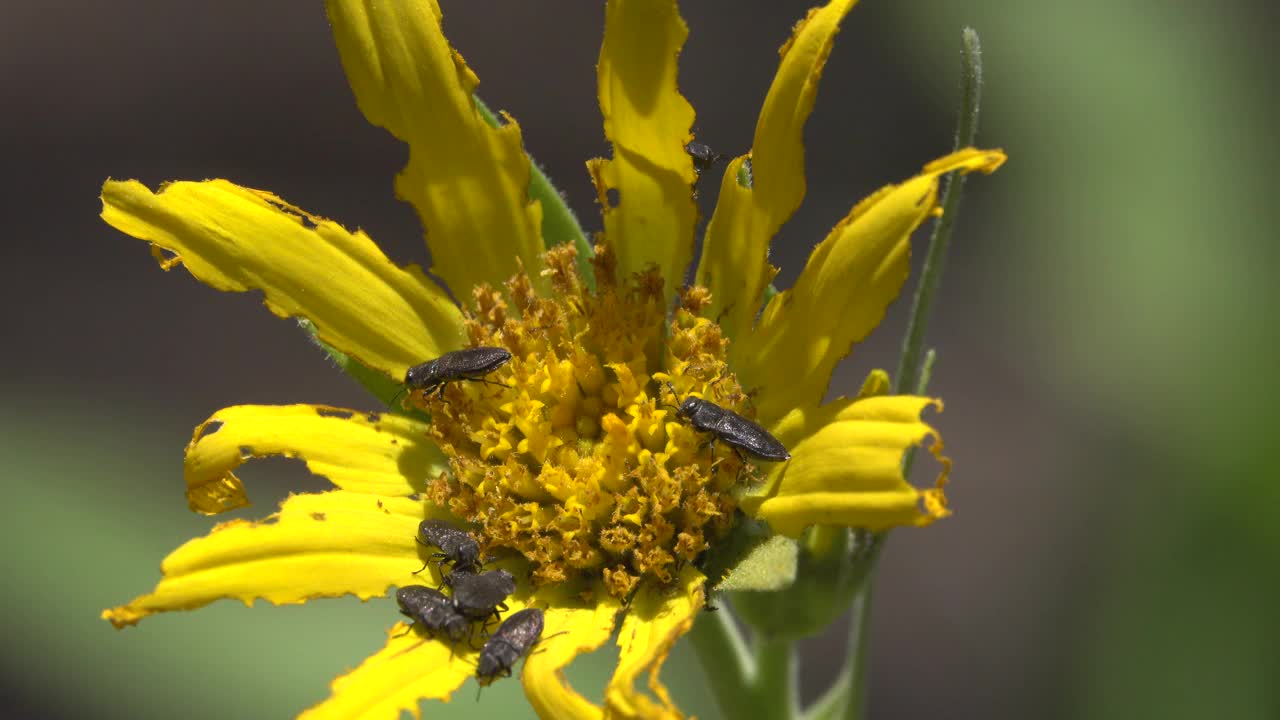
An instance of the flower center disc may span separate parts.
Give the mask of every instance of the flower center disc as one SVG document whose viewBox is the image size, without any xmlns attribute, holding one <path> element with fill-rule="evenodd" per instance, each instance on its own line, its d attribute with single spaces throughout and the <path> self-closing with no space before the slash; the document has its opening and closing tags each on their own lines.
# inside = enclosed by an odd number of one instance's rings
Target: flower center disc
<svg viewBox="0 0 1280 720">
<path fill-rule="evenodd" d="M 512 361 L 480 382 L 451 382 L 440 399 L 417 390 L 410 402 L 432 414 L 431 434 L 450 459 L 452 472 L 430 483 L 431 500 L 479 526 L 477 534 L 487 552 L 508 547 L 529 560 L 535 586 L 583 577 L 601 578 L 612 596 L 627 597 L 642 579 L 668 584 L 682 565 L 693 561 L 732 525 L 736 502 L 730 491 L 742 467 L 735 455 L 721 450 L 715 463 L 705 444 L 710 438 L 677 419 L 666 382 L 671 382 L 682 399 L 692 393 L 745 415 L 746 397 L 725 363 L 726 340 L 715 323 L 697 315 L 710 298 L 703 288 L 688 289 L 667 328 L 661 276 L 653 269 L 618 282 L 613 256 L 601 246 L 593 260 L 598 289 L 590 292 L 579 282 L 572 246 L 560 246 L 544 256 L 553 297 L 538 297 L 528 276 L 521 272 L 506 283 L 508 302 L 493 287 L 477 287 L 467 325 L 471 345 L 504 347 L 512 353 Z"/>
</svg>

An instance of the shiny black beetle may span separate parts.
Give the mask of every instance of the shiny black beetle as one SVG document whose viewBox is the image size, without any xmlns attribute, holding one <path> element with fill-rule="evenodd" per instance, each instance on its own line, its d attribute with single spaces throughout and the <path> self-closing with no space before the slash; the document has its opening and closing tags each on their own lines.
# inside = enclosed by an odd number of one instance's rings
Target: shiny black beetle
<svg viewBox="0 0 1280 720">
<path fill-rule="evenodd" d="M 439 561 L 451 561 L 453 570 L 473 570 L 479 566 L 479 546 L 475 539 L 466 531 L 445 520 L 437 519 L 427 519 L 420 523 L 418 533 L 418 542 L 423 545 L 437 547 L 441 551 L 433 554 L 433 558 Z"/>
<path fill-rule="evenodd" d="M 467 636 L 471 629 L 470 620 L 456 610 L 450 598 L 434 588 L 418 585 L 410 585 L 397 590 L 396 597 L 401 613 L 424 627 L 430 636 L 434 637 L 436 633 L 443 633 L 451 642 L 456 642 Z"/>
<path fill-rule="evenodd" d="M 692 158 L 695 170 L 700 175 L 713 167 L 724 159 L 724 156 L 716 152 L 706 144 L 695 142 L 690 142 L 684 147 Z"/>
<path fill-rule="evenodd" d="M 444 388 L 450 382 L 467 380 L 505 386 L 501 383 L 486 380 L 483 376 L 495 371 L 511 360 L 512 356 L 507 349 L 496 347 L 476 347 L 450 352 L 434 359 L 409 368 L 405 375 L 404 384 L 408 390 L 425 390 L 427 394 L 438 390 L 438 396 L 443 397 Z"/>
<path fill-rule="evenodd" d="M 515 664 L 539 640 L 544 628 L 544 618 L 543 611 L 537 608 L 525 608 L 507 617 L 484 645 L 479 656 L 476 673 L 477 681 L 482 685 L 487 685 L 500 677 L 509 677 Z"/>
<path fill-rule="evenodd" d="M 478 573 L 456 570 L 449 573 L 445 581 L 453 590 L 451 598 L 454 609 L 460 614 L 470 619 L 487 619 L 507 609 L 504 601 L 516 588 L 516 581 L 510 572 L 501 569 Z"/>
<path fill-rule="evenodd" d="M 781 461 L 790 459 L 791 455 L 784 445 L 760 425 L 710 401 L 694 397 L 689 397 L 681 401 L 675 413 L 678 417 L 689 422 L 695 429 L 712 434 L 711 445 L 713 454 L 716 439 L 725 442 L 745 461 L 744 453 L 763 460 Z M 669 381 L 666 385 L 678 402 L 679 397 Z"/>
</svg>

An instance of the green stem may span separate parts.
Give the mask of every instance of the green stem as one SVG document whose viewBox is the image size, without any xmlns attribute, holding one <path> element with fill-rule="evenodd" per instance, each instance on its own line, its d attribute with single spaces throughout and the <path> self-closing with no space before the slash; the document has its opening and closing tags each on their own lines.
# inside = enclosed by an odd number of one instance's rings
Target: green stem
<svg viewBox="0 0 1280 720">
<path fill-rule="evenodd" d="M 916 384 L 925 334 L 935 295 L 940 284 L 954 223 L 958 212 L 965 179 L 960 173 L 951 173 L 946 180 L 941 203 L 944 213 L 934 224 L 923 268 L 921 279 L 914 296 L 898 370 L 895 376 L 894 394 L 902 394 Z M 954 150 L 973 145 L 977 131 L 982 79 L 981 53 L 978 35 L 972 28 L 965 28 L 962 34 L 962 54 L 961 105 L 954 143 Z"/>
<path fill-rule="evenodd" d="M 937 355 L 936 350 L 931 348 L 925 355 L 918 382 L 914 391 L 917 396 L 925 395 L 931 379 Z M 909 479 L 917 448 L 913 446 L 908 449 L 903 461 L 903 477 Z"/>
<path fill-rule="evenodd" d="M 732 715 L 727 717 L 749 717 L 767 720 L 788 720 L 797 716 L 796 683 L 798 666 L 793 642 L 785 639 L 776 639 L 757 633 L 753 643 L 757 669 L 754 687 L 755 701 L 750 715 Z"/>
<path fill-rule="evenodd" d="M 939 287 L 964 184 L 964 176 L 953 172 L 946 180 L 941 199 L 943 213 L 933 226 L 920 282 L 913 299 L 898 369 L 894 379 L 894 394 L 903 394 L 910 389 L 921 395 L 927 390 L 937 355 L 932 350 L 922 358 L 925 333 L 936 293 Z M 843 689 L 843 720 L 862 720 L 865 714 L 867 687 L 867 656 L 869 651 L 870 617 L 875 580 L 875 565 L 886 535 L 878 536 L 874 553 L 868 560 L 867 572 L 854 598 L 845 668 L 847 679 L 838 685 L 836 693 Z M 953 147 L 957 150 L 974 144 L 978 125 L 982 77 L 981 52 L 978 34 L 971 27 L 962 31 L 961 70 L 961 104 Z M 821 709 L 835 715 L 834 709 L 841 706 L 840 697 L 823 702 Z M 913 453 L 909 451 L 904 458 L 904 472 L 909 471 Z"/>
<path fill-rule="evenodd" d="M 723 716 L 727 718 L 751 717 L 754 709 L 751 681 L 756 672 L 754 663 L 735 623 L 729 608 L 722 604 L 716 612 L 701 612 L 688 636 Z"/>
<path fill-rule="evenodd" d="M 855 597 L 850 623 L 850 632 L 847 651 L 848 655 L 847 668 L 849 677 L 843 715 L 844 720 L 861 720 L 865 716 L 868 672 L 867 658 L 869 650 L 870 626 L 870 612 L 874 587 L 874 572 L 869 572 Z"/>
</svg>

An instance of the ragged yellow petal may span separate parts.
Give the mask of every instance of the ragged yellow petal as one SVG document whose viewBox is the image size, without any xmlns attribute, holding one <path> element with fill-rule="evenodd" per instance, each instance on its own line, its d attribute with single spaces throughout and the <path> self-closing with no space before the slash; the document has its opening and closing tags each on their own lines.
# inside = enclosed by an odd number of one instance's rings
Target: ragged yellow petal
<svg viewBox="0 0 1280 720">
<path fill-rule="evenodd" d="M 771 217 L 780 217 L 784 222 L 799 206 L 805 193 L 803 127 L 813 107 L 821 74 L 842 20 L 855 4 L 857 0 L 833 0 L 823 7 L 813 9 L 796 26 L 790 39 L 780 50 L 780 65 L 761 110 L 753 142 L 753 192 Z"/>
<path fill-rule="evenodd" d="M 730 162 L 723 178 L 716 208 L 706 229 L 703 248 L 694 283 L 711 291 L 711 302 L 703 312 L 704 316 L 715 320 L 732 341 L 749 332 L 763 297 L 763 291 L 779 270 L 768 262 L 769 243 L 785 218 L 775 220 L 768 215 L 766 207 L 758 203 L 751 189 L 740 184 L 737 178 L 749 156 L 741 156 Z M 731 344 L 730 353 L 737 349 Z"/>
<path fill-rule="evenodd" d="M 809 525 L 835 525 L 863 528 L 876 532 L 900 525 L 926 525 L 949 514 L 943 489 L 951 462 L 942 455 L 942 440 L 933 428 L 919 419 L 927 405 L 941 406 L 936 400 L 911 396 L 876 396 L 856 400 L 840 399 L 820 408 L 796 408 L 770 429 L 792 452 L 792 460 L 774 466 L 762 490 L 742 498 L 741 507 L 749 514 L 769 522 L 776 532 L 795 538 Z M 929 449 L 943 466 L 934 488 L 918 490 L 906 482 L 901 469 L 904 451 L 928 438 L 933 440 Z"/>
<path fill-rule="evenodd" d="M 589 162 L 603 209 L 605 240 L 614 249 L 622 277 L 656 263 L 664 279 L 667 299 L 683 282 L 684 272 L 691 258 L 696 211 L 691 189 L 695 180 L 692 159 L 685 150 L 694 118 L 694 110 L 677 89 L 677 58 L 689 31 L 672 0 L 608 0 L 605 33 L 598 64 L 598 90 L 606 137 L 613 143 L 614 158 Z M 609 189 L 617 190 L 617 206 L 610 206 Z"/>
<path fill-rule="evenodd" d="M 757 397 L 758 418 L 768 427 L 792 407 L 816 406 L 823 399 L 834 365 L 880 322 L 889 304 L 896 298 L 909 272 L 910 235 L 935 210 L 938 178 L 948 172 L 993 171 L 1006 159 L 1002 152 L 964 149 L 927 165 L 921 174 L 901 184 L 888 186 L 859 203 L 814 250 L 794 287 L 775 296 L 766 307 L 753 333 L 739 340 L 734 358 L 744 387 L 761 389 Z"/>
<path fill-rule="evenodd" d="M 821 74 L 841 21 L 857 0 L 834 0 L 822 8 L 815 8 L 796 26 L 790 39 L 780 50 L 780 64 L 758 118 L 751 155 L 753 188 L 742 187 L 736 180 L 745 156 L 732 161 L 724 174 L 718 204 L 707 229 L 696 282 L 712 291 L 712 302 L 706 316 L 720 319 L 720 323 L 732 339 L 749 330 L 762 299 L 764 289 L 777 271 L 767 263 L 769 242 L 800 205 L 805 193 L 803 127 L 813 107 Z"/>
<path fill-rule="evenodd" d="M 263 290 L 266 307 L 281 317 L 303 316 L 315 323 L 320 340 L 399 380 L 409 366 L 461 347 L 464 342 L 460 312 L 443 291 L 415 266 L 396 267 L 364 232 L 350 233 L 334 222 L 311 215 L 268 193 L 244 188 L 223 180 L 200 182 L 175 182 L 154 193 L 137 181 L 107 181 L 102 189 L 103 219 L 118 230 L 153 244 L 153 252 L 165 270 L 181 263 L 200 281 L 222 291 Z M 218 334 L 210 332 L 211 344 Z"/>
<path fill-rule="evenodd" d="M 386 646 L 368 658 L 358 667 L 333 681 L 329 698 L 301 714 L 299 720 L 399 720 L 403 711 L 408 711 L 416 718 L 421 718 L 420 701 L 429 699 L 448 700 L 454 691 L 473 673 L 476 653 L 468 648 L 465 642 L 452 646 L 447 642 L 428 639 L 416 628 L 411 630 L 405 623 L 397 623 L 389 632 Z"/>
<path fill-rule="evenodd" d="M 187 446 L 184 468 L 188 502 L 192 510 L 213 515 L 250 504 L 242 482 L 232 471 L 250 458 L 280 455 L 304 460 L 312 473 L 327 478 L 343 490 L 386 496 L 406 496 L 425 491 L 426 483 L 447 469 L 447 459 L 427 437 L 428 427 L 419 421 L 388 413 L 361 413 L 323 406 L 293 405 L 285 406 L 236 406 L 221 410 L 195 429 L 191 443 Z"/>
<path fill-rule="evenodd" d="M 421 564 L 416 538 L 417 526 L 424 516 L 423 503 L 407 498 L 387 497 L 343 491 L 289 496 L 279 513 L 261 522 L 234 520 L 217 526 L 209 535 L 186 542 L 161 562 L 162 579 L 153 592 L 139 597 L 125 605 L 104 611 L 103 617 L 117 627 L 136 624 L 140 619 L 158 612 L 195 609 L 220 598 L 234 598 L 249 604 L 260 597 L 274 604 L 298 604 L 310 598 L 353 594 L 363 599 L 383 595 L 391 585 L 417 581 L 439 581 L 438 575 L 412 575 Z"/>
<path fill-rule="evenodd" d="M 618 667 L 606 691 L 606 705 L 612 718 L 683 718 L 660 681 L 659 673 L 669 651 L 678 638 L 690 630 L 697 614 L 705 604 L 705 577 L 690 564 L 683 569 L 673 588 L 643 587 L 632 602 L 623 621 L 618 643 L 621 649 Z M 636 690 L 634 686 L 636 680 L 645 669 L 649 672 L 648 685 L 653 697 Z"/>
<path fill-rule="evenodd" d="M 395 182 L 398 195 L 415 207 L 423 224 L 434 265 L 431 269 L 461 298 L 470 297 L 471 288 L 485 281 L 497 288 L 519 270 L 521 260 L 536 285 L 542 283 L 539 255 L 542 251 L 540 204 L 529 199 L 530 161 L 523 149 L 519 126 L 510 118 L 500 129 L 489 126 L 475 106 L 472 94 L 480 81 L 443 36 L 440 8 L 435 0 L 416 2 L 370 2 L 366 0 L 327 0 L 326 5 L 343 64 L 359 106 L 371 123 L 385 128 L 409 146 L 409 162 Z"/>
<path fill-rule="evenodd" d="M 599 588 L 592 603 L 584 603 L 561 588 L 548 587 L 539 591 L 531 603 L 540 607 L 547 603 L 551 605 L 545 609 L 545 623 L 542 638 L 535 651 L 528 656 L 523 669 L 522 680 L 526 697 L 539 716 L 544 719 L 589 720 L 602 718 L 602 709 L 572 690 L 562 672 L 578 655 L 591 652 L 601 646 L 612 634 L 620 603 Z"/>
</svg>

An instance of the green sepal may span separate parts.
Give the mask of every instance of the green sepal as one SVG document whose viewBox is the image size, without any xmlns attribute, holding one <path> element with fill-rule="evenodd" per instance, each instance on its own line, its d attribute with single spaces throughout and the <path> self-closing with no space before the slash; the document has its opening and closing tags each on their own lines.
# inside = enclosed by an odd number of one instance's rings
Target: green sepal
<svg viewBox="0 0 1280 720">
<path fill-rule="evenodd" d="M 763 522 L 741 515 L 736 526 L 728 536 L 715 544 L 701 568 L 709 579 L 713 591 L 774 591 L 787 587 L 796 579 L 798 547 L 794 540 L 773 534 Z"/>
<path fill-rule="evenodd" d="M 866 580 L 876 561 L 880 545 L 880 537 L 865 531 L 841 529 L 820 555 L 806 550 L 799 553 L 795 583 L 776 592 L 734 592 L 729 601 L 740 619 L 756 631 L 772 639 L 783 640 L 796 640 L 823 632 L 848 609 L 855 594 Z M 802 540 L 802 548 L 808 544 Z"/>
<path fill-rule="evenodd" d="M 780 292 L 774 284 L 770 283 L 765 289 L 763 293 L 763 297 L 761 305 L 761 309 L 767 306 L 772 299 Z"/>
<path fill-rule="evenodd" d="M 308 319 L 298 318 L 299 326 L 312 342 L 343 372 L 352 378 L 392 412 L 424 422 L 430 422 L 430 416 L 416 409 L 405 409 L 398 401 L 404 394 L 405 390 L 404 386 L 380 372 L 374 370 L 327 344 L 318 337 L 314 324 Z"/>
<path fill-rule="evenodd" d="M 569 242 L 573 243 L 577 251 L 577 267 L 581 278 L 589 289 L 595 290 L 594 272 L 590 261 L 594 253 L 578 220 L 561 195 L 534 159 L 530 156 L 531 171 L 528 192 L 529 197 L 540 202 L 542 210 L 541 233 L 545 247 L 549 248 Z M 495 128 L 501 125 L 500 120 L 478 96 L 473 96 L 476 107 L 487 123 Z"/>
<path fill-rule="evenodd" d="M 749 156 L 739 167 L 736 179 L 739 186 L 750 189 L 753 187 L 753 168 Z"/>
</svg>

